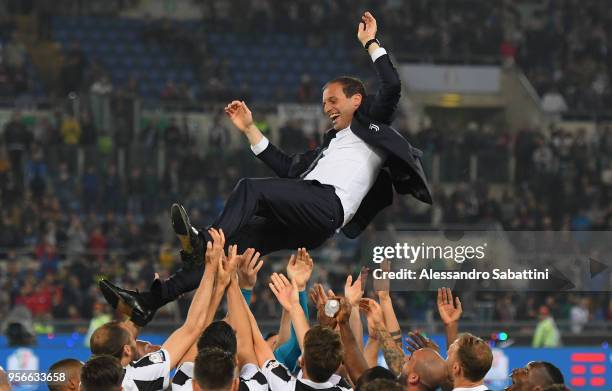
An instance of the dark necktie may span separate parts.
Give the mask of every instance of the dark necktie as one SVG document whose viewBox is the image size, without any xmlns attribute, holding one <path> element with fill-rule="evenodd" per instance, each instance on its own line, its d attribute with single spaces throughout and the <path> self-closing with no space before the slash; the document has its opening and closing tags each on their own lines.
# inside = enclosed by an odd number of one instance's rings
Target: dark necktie
<svg viewBox="0 0 612 391">
<path fill-rule="evenodd" d="M 324 137 L 324 141 L 321 149 L 319 153 L 313 161 L 309 166 L 306 171 L 304 171 L 298 178 L 302 179 L 309 173 L 313 170 L 318 162 L 323 156 L 324 151 L 328 148 L 331 141 L 335 137 L 337 133 L 337 129 L 332 129 L 326 133 Z"/>
</svg>

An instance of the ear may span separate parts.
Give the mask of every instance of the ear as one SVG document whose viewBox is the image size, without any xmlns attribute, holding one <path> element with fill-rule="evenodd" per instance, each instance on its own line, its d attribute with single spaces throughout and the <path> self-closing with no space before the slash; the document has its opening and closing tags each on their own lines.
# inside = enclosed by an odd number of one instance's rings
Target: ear
<svg viewBox="0 0 612 391">
<path fill-rule="evenodd" d="M 462 371 L 461 365 L 457 362 L 454 362 L 452 368 L 453 373 L 453 377 L 457 377 Z"/>
<path fill-rule="evenodd" d="M 363 98 L 361 94 L 354 94 L 351 98 L 352 104 L 353 104 L 355 108 L 357 108 L 361 105 Z"/>
<path fill-rule="evenodd" d="M 419 383 L 420 379 L 418 375 L 414 373 L 413 373 L 409 375 L 407 380 L 409 385 L 416 385 Z"/>
<path fill-rule="evenodd" d="M 125 344 L 123 348 L 123 357 L 127 357 L 131 362 L 132 359 L 132 350 L 130 346 L 130 345 Z"/>
<path fill-rule="evenodd" d="M 78 378 L 75 378 L 73 377 L 68 380 L 68 389 L 73 390 L 79 390 L 80 388 L 80 382 Z"/>
</svg>

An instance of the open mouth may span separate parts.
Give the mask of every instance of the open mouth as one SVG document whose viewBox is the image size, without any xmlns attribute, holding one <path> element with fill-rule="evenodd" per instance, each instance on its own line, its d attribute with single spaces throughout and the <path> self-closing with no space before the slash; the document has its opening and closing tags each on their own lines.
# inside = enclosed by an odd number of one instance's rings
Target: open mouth
<svg viewBox="0 0 612 391">
<path fill-rule="evenodd" d="M 333 113 L 335 114 L 331 114 L 329 117 L 332 122 L 333 123 L 335 124 L 337 120 L 340 116 L 340 114 L 338 113 Z"/>
</svg>

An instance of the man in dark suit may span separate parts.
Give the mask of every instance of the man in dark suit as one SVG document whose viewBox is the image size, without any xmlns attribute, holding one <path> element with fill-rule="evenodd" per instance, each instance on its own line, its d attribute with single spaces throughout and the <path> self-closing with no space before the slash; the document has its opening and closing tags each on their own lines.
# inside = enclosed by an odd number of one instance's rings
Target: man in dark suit
<svg viewBox="0 0 612 391">
<path fill-rule="evenodd" d="M 400 97 L 401 82 L 388 54 L 376 38 L 377 26 L 373 16 L 366 11 L 358 28 L 357 37 L 371 57 L 380 81 L 380 87 L 375 96 L 368 96 L 361 81 L 351 77 L 339 77 L 328 82 L 323 89 L 323 111 L 331 120 L 333 128 L 326 133 L 323 145 L 317 149 L 289 156 L 270 143 L 253 122 L 252 114 L 244 101 L 233 101 L 224 110 L 236 127 L 247 137 L 256 156 L 277 174 L 279 178 L 245 178 L 240 180 L 228 199 L 224 210 L 211 226 L 223 230 L 230 243 L 236 243 L 241 251 L 253 246 L 262 254 L 284 249 L 316 248 L 341 229 L 350 238 L 357 237 L 365 228 L 378 212 L 392 203 L 393 187 L 399 194 L 409 194 L 426 203 L 431 203 L 432 197 L 420 161 L 421 152 L 412 146 L 390 125 Z M 203 269 L 202 262 L 205 243 L 211 239 L 205 230 L 199 232 L 192 227 L 183 206 L 175 204 L 172 208 L 172 223 L 183 249 L 180 253 L 186 266 L 166 281 L 155 280 L 152 294 L 131 294 L 104 282 L 103 291 L 107 291 L 106 297 L 130 295 L 132 304 L 149 316 L 158 307 L 197 287 Z"/>
</svg>

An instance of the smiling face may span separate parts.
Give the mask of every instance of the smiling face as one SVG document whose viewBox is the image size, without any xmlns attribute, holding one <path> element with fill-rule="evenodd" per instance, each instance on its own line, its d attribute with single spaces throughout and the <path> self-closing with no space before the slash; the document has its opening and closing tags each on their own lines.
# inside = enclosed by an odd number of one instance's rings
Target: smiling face
<svg viewBox="0 0 612 391">
<path fill-rule="evenodd" d="M 357 93 L 349 97 L 345 94 L 342 83 L 334 82 L 326 86 L 323 92 L 323 111 L 331 119 L 334 130 L 340 130 L 349 126 L 353 118 L 355 112 L 361 103 L 363 98 L 361 94 Z"/>
</svg>

